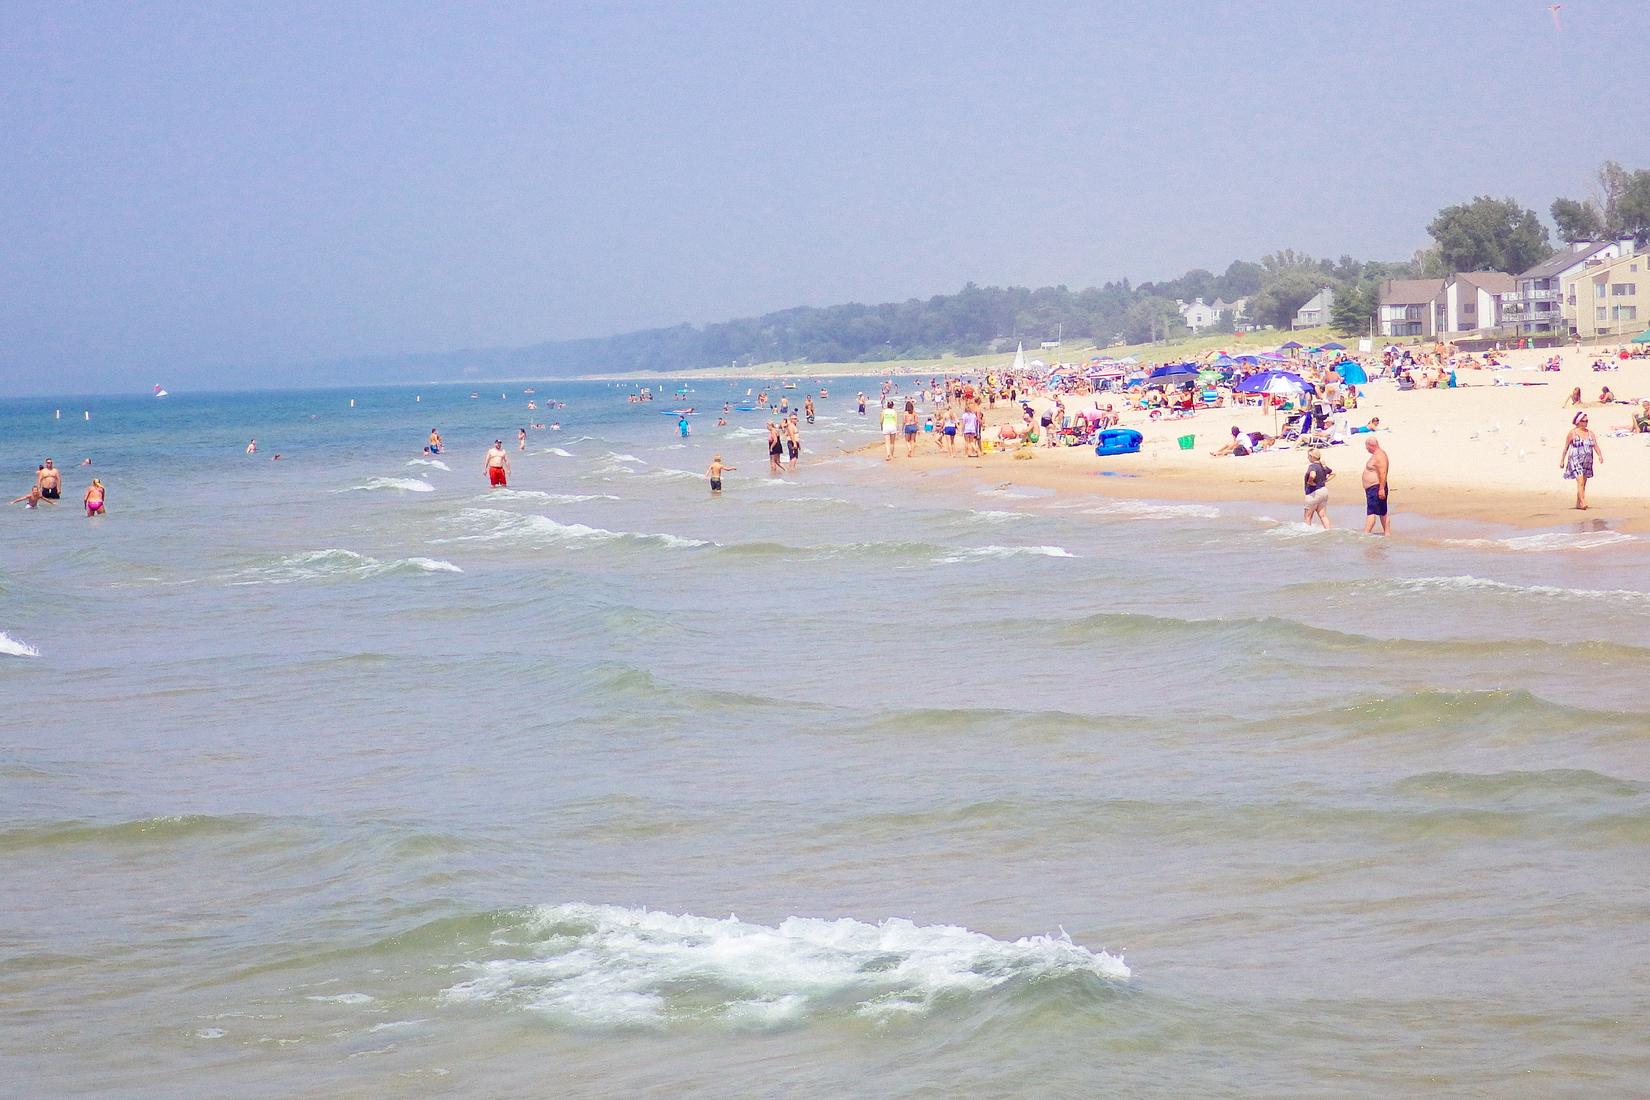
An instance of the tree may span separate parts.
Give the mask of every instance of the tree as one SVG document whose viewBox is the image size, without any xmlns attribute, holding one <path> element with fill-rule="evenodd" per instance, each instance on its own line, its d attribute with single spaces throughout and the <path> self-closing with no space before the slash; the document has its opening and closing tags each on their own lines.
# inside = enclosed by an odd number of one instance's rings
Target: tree
<svg viewBox="0 0 1650 1100">
<path fill-rule="evenodd" d="M 1329 282 L 1321 273 L 1301 268 L 1289 268 L 1269 274 L 1258 291 L 1249 298 L 1248 315 L 1258 323 L 1284 329 L 1289 328 L 1298 309 Z"/>
<path fill-rule="evenodd" d="M 1427 228 L 1436 243 L 1440 259 L 1447 272 L 1496 270 L 1510 272 L 1522 272 L 1550 255 L 1552 250 L 1547 230 L 1533 211 L 1519 206 L 1514 200 L 1479 196 L 1469 202 L 1443 208 Z"/>
<path fill-rule="evenodd" d="M 1161 297 L 1149 295 L 1139 298 L 1129 306 L 1122 319 L 1122 332 L 1129 343 L 1149 343 L 1166 338 L 1177 329 L 1183 329 L 1184 325 L 1174 301 Z"/>
<path fill-rule="evenodd" d="M 1344 287 L 1337 291 L 1331 312 L 1331 326 L 1336 333 L 1343 336 L 1364 335 L 1368 330 L 1369 322 L 1376 310 L 1377 300 L 1377 288 L 1375 282 L 1361 281 Z"/>
<path fill-rule="evenodd" d="M 1615 225 L 1606 227 L 1612 230 L 1611 236 L 1618 238 L 1632 237 L 1640 248 L 1650 244 L 1650 171 L 1640 170 L 1632 173 L 1626 186 L 1618 197 L 1616 208 L 1617 217 Z"/>
<path fill-rule="evenodd" d="M 1231 263 L 1218 281 L 1217 294 L 1225 299 L 1234 300 L 1252 295 L 1260 289 L 1263 271 L 1259 264 L 1238 260 Z"/>
<path fill-rule="evenodd" d="M 1559 239 L 1569 243 L 1600 240 L 1604 233 L 1603 220 L 1597 208 L 1589 202 L 1558 197 L 1551 205 L 1550 213 L 1557 226 Z"/>
</svg>

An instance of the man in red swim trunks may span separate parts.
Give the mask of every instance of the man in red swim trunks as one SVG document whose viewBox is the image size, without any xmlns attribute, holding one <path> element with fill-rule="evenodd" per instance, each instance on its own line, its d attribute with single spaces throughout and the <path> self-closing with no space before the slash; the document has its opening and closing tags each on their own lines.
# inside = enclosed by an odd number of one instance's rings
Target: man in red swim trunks
<svg viewBox="0 0 1650 1100">
<path fill-rule="evenodd" d="M 485 467 L 489 480 L 490 487 L 507 487 L 509 468 L 509 458 L 501 440 L 496 440 L 486 455 Z"/>
</svg>

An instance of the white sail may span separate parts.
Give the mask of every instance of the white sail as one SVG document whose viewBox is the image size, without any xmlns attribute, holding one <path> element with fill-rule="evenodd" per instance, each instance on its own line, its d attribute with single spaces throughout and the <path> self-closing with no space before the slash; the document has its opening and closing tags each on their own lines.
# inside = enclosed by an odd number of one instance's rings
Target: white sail
<svg viewBox="0 0 1650 1100">
<path fill-rule="evenodd" d="M 1026 362 L 1023 349 L 1023 341 L 1021 341 L 1018 346 L 1015 358 L 1013 362 L 1013 370 L 1016 375 L 1024 374 L 1026 367 Z"/>
</svg>

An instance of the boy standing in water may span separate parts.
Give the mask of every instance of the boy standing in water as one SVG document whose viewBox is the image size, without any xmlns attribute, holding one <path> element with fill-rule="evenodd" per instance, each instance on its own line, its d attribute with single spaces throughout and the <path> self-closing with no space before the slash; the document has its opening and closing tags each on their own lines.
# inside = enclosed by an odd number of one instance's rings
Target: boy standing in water
<svg viewBox="0 0 1650 1100">
<path fill-rule="evenodd" d="M 715 455 L 707 470 L 711 492 L 715 495 L 719 495 L 722 491 L 722 476 L 725 471 L 736 471 L 737 467 L 723 465 L 722 455 Z"/>
</svg>

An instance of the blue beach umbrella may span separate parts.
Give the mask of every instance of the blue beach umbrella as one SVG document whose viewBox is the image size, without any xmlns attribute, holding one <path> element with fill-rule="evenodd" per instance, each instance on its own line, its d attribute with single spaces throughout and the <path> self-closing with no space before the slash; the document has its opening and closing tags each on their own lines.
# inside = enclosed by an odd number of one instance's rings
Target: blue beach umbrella
<svg viewBox="0 0 1650 1100">
<path fill-rule="evenodd" d="M 1346 350 L 1346 346 L 1338 342 L 1330 342 L 1322 345 L 1322 350 L 1342 351 Z"/>
<path fill-rule="evenodd" d="M 1197 380 L 1199 370 L 1194 364 L 1182 363 L 1162 366 L 1151 372 L 1146 381 L 1146 385 L 1176 385 Z"/>
<path fill-rule="evenodd" d="M 1291 340 L 1283 344 L 1279 345 L 1279 350 L 1298 350 L 1304 347 L 1301 343 Z"/>
</svg>

